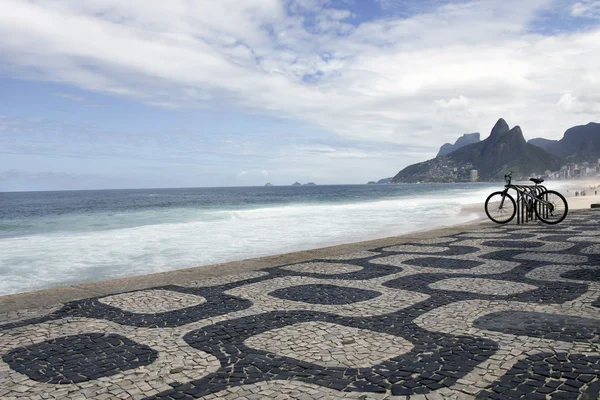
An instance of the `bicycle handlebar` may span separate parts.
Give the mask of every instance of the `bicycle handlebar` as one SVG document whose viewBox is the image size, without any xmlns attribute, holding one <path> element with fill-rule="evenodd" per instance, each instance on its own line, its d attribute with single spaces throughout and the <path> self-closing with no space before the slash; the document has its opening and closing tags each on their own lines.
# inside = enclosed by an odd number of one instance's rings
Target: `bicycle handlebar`
<svg viewBox="0 0 600 400">
<path fill-rule="evenodd" d="M 504 178 L 507 186 L 511 184 L 512 176 L 512 171 L 508 172 L 510 173 L 504 175 Z"/>
</svg>

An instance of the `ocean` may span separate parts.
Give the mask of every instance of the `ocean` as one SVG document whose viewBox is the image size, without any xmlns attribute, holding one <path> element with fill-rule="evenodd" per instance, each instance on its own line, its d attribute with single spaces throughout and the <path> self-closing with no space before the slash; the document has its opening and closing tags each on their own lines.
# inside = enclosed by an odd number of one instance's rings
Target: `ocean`
<svg viewBox="0 0 600 400">
<path fill-rule="evenodd" d="M 117 190 L 34 192 L 0 192 L 0 295 L 11 294 L 52 287 L 146 274 L 309 249 L 403 234 L 421 230 L 467 222 L 476 218 L 475 214 L 460 212 L 463 206 L 469 204 L 483 204 L 488 194 L 502 188 L 502 184 L 471 183 L 466 184 L 335 185 Z"/>
</svg>

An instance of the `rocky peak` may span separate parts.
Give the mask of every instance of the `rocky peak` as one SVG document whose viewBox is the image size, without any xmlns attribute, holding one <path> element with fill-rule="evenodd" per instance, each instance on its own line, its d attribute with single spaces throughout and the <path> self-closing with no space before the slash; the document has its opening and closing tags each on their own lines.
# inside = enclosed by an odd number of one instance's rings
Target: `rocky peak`
<svg viewBox="0 0 600 400">
<path fill-rule="evenodd" d="M 510 129 L 506 121 L 502 118 L 500 118 L 496 123 L 492 129 L 489 138 L 498 138 L 502 136 L 510 131 Z"/>
<path fill-rule="evenodd" d="M 480 133 L 478 132 L 474 132 L 476 133 L 464 134 L 455 142 L 455 146 L 458 145 L 462 147 L 462 146 L 480 141 Z"/>
<path fill-rule="evenodd" d="M 511 139 L 516 140 L 518 140 L 520 142 L 526 142 L 523 135 L 521 128 L 518 125 L 514 127 L 508 132 L 508 135 Z"/>
<path fill-rule="evenodd" d="M 476 132 L 474 133 L 464 134 L 453 144 L 447 143 L 441 146 L 437 156 L 445 155 L 450 153 L 460 148 L 470 144 L 480 142 L 480 133 Z"/>
<path fill-rule="evenodd" d="M 599 134 L 600 130 L 600 123 L 595 123 L 591 122 L 586 125 L 577 126 L 567 129 L 564 134 L 563 140 L 567 142 L 582 142 L 589 138 L 597 138 Z"/>
<path fill-rule="evenodd" d="M 484 153 L 491 154 L 504 153 L 504 158 L 510 154 L 515 154 L 527 143 L 524 138 L 522 130 L 519 126 L 515 126 L 511 129 L 508 129 L 508 126 L 505 121 L 501 118 L 493 129 L 491 135 L 482 143 L 485 143 L 484 148 Z"/>
</svg>

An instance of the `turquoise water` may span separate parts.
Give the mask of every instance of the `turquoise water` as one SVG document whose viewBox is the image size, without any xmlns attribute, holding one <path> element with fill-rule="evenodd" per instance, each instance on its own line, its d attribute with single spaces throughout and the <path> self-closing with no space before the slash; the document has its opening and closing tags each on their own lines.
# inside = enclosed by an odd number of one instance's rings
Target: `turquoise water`
<svg viewBox="0 0 600 400">
<path fill-rule="evenodd" d="M 353 185 L 123 190 L 38 192 L 0 193 L 0 294 L 16 293 L 57 286 L 138 275 L 269 255 L 395 235 L 440 226 L 446 226 L 468 221 L 475 216 L 459 212 L 464 204 L 483 203 L 489 192 L 502 188 L 499 184 L 469 184 L 407 185 Z"/>
</svg>

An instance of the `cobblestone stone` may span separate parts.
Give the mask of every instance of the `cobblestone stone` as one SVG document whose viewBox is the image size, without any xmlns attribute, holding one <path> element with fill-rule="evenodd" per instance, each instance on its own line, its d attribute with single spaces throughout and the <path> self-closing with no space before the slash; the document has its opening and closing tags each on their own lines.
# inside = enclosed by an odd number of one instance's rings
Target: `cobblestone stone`
<svg viewBox="0 0 600 400">
<path fill-rule="evenodd" d="M 99 298 L 101 303 L 133 313 L 158 313 L 176 310 L 184 308 L 196 306 L 206 302 L 206 299 L 200 296 L 163 290 L 145 290 L 141 291 L 115 295 Z"/>
</svg>

